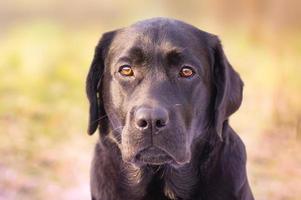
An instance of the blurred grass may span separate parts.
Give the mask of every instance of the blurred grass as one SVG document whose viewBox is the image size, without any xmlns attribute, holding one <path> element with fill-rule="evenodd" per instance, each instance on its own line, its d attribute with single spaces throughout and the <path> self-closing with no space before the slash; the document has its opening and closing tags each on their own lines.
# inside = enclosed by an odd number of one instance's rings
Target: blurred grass
<svg viewBox="0 0 301 200">
<path fill-rule="evenodd" d="M 1 161 L 0 166 L 3 170 L 5 175 L 0 178 L 0 198 L 2 192 L 8 191 L 8 195 L 12 195 L 11 192 L 16 192 L 12 198 L 20 199 L 36 197 L 43 200 L 48 187 L 57 190 L 63 183 L 64 178 L 70 178 L 69 185 L 78 176 L 76 171 L 72 171 L 71 165 L 78 165 L 84 159 L 87 165 L 83 165 L 86 176 L 89 171 L 88 167 L 90 160 L 86 160 L 89 156 L 82 158 L 87 147 L 86 141 L 75 146 L 74 140 L 88 140 L 85 134 L 87 111 L 84 89 L 84 82 L 88 64 L 94 47 L 93 34 L 85 32 L 70 34 L 61 27 L 50 23 L 38 23 L 15 28 L 2 37 L 0 50 L 2 57 L 0 64 L 0 72 L 1 76 L 0 85 L 0 139 L 1 143 L 0 150 Z M 74 159 L 69 161 L 65 158 Z M 88 43 L 93 40 L 93 44 Z"/>
<path fill-rule="evenodd" d="M 87 114 L 88 108 L 84 90 L 85 78 L 93 53 L 94 47 L 100 36 L 101 32 L 108 31 L 101 27 L 96 28 L 90 27 L 83 29 L 71 29 L 50 21 L 37 22 L 14 26 L 0 36 L 0 151 L 0 199 L 87 199 L 89 195 L 89 169 L 91 154 L 96 137 L 90 137 L 86 136 Z M 297 186 L 301 184 L 301 156 L 300 152 L 301 134 L 301 69 L 300 65 L 301 49 L 301 32 L 290 32 L 279 35 L 262 32 L 258 36 L 242 28 L 231 29 L 195 24 L 200 27 L 211 32 L 219 34 L 224 44 L 225 51 L 234 67 L 239 71 L 245 83 L 244 102 L 239 112 L 234 115 L 232 121 L 233 126 L 243 138 L 247 147 L 249 158 L 248 169 L 249 175 L 256 199 L 295 200 L 300 199 L 301 193 Z"/>
</svg>

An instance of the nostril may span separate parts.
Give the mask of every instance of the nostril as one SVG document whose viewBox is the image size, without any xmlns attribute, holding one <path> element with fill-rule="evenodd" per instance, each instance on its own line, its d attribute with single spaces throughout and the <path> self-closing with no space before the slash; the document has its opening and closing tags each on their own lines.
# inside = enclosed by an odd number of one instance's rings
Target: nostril
<svg viewBox="0 0 301 200">
<path fill-rule="evenodd" d="M 141 107 L 137 109 L 134 114 L 134 123 L 137 129 L 144 130 L 149 129 L 153 131 L 158 131 L 156 130 L 164 128 L 167 126 L 169 119 L 168 113 L 166 109 L 159 107 L 152 108 L 153 107 Z"/>
<path fill-rule="evenodd" d="M 137 123 L 138 127 L 142 128 L 146 128 L 148 124 L 146 120 L 142 119 L 138 120 Z"/>
<path fill-rule="evenodd" d="M 156 126 L 157 128 L 161 128 L 165 126 L 166 124 L 164 120 L 160 119 L 156 121 Z"/>
<path fill-rule="evenodd" d="M 136 110 L 135 115 L 135 124 L 137 128 L 142 129 L 150 128 L 149 125 L 150 125 L 151 117 L 151 109 L 143 107 L 140 107 L 140 108 Z"/>
</svg>

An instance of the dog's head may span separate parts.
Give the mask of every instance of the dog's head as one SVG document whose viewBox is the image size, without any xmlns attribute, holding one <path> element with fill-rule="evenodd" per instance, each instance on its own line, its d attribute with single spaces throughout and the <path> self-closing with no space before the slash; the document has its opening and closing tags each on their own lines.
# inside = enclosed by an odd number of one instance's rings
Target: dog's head
<svg viewBox="0 0 301 200">
<path fill-rule="evenodd" d="M 242 81 L 229 63 L 223 52 L 220 41 L 216 36 L 202 31 L 192 26 L 176 20 L 157 18 L 136 23 L 129 27 L 106 33 L 102 37 L 96 48 L 95 53 L 87 79 L 87 93 L 90 104 L 89 134 L 93 134 L 99 126 L 101 137 L 112 137 L 119 147 L 124 161 L 132 162 L 138 165 L 143 164 L 159 165 L 168 163 L 177 166 L 190 162 L 193 142 L 211 129 L 222 139 L 222 129 L 229 116 L 239 108 L 242 98 Z"/>
</svg>

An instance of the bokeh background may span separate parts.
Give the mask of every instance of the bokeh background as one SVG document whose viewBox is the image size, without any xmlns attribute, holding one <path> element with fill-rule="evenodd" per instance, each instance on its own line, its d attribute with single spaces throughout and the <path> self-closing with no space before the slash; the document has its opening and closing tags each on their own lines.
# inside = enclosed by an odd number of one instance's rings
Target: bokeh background
<svg viewBox="0 0 301 200">
<path fill-rule="evenodd" d="M 163 0 L 143 1 L 139 0 L 125 1 L 95 0 L 42 0 L 5 0 L 0 2 L 0 200 L 21 199 L 89 199 L 89 171 L 93 148 L 98 136 L 96 134 L 90 137 L 86 134 L 88 106 L 84 89 L 85 79 L 93 54 L 96 43 L 103 32 L 129 25 L 135 21 L 158 16 L 165 16 L 183 20 L 209 32 L 219 35 L 223 43 L 225 51 L 231 63 L 240 74 L 245 83 L 243 105 L 231 120 L 232 125 L 245 142 L 248 154 L 248 175 L 256 200 L 297 200 L 301 199 L 301 38 L 301 0 L 216 0 L 198 1 Z"/>
</svg>

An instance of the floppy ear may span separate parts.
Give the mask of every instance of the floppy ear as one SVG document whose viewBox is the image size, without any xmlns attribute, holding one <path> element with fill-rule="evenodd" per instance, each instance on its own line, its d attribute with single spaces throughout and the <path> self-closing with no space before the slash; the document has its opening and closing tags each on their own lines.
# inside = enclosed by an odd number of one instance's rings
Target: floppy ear
<svg viewBox="0 0 301 200">
<path fill-rule="evenodd" d="M 222 141 L 223 138 L 222 134 L 224 125 L 228 123 L 228 119 L 240 106 L 242 101 L 243 83 L 238 73 L 236 72 L 228 61 L 224 53 L 220 40 L 215 36 L 215 40 L 213 48 L 213 80 L 216 92 L 214 110 L 214 122 L 215 130 Z"/>
<path fill-rule="evenodd" d="M 89 117 L 88 134 L 91 135 L 95 132 L 100 124 L 100 131 L 105 132 L 107 127 L 106 118 L 106 114 L 104 109 L 101 91 L 102 87 L 102 82 L 101 82 L 104 71 L 105 65 L 105 58 L 110 45 L 113 38 L 116 32 L 117 31 L 114 31 L 103 34 L 103 35 L 95 49 L 93 61 L 92 62 L 86 80 L 86 91 L 88 99 L 90 104 L 89 113 Z"/>
</svg>

